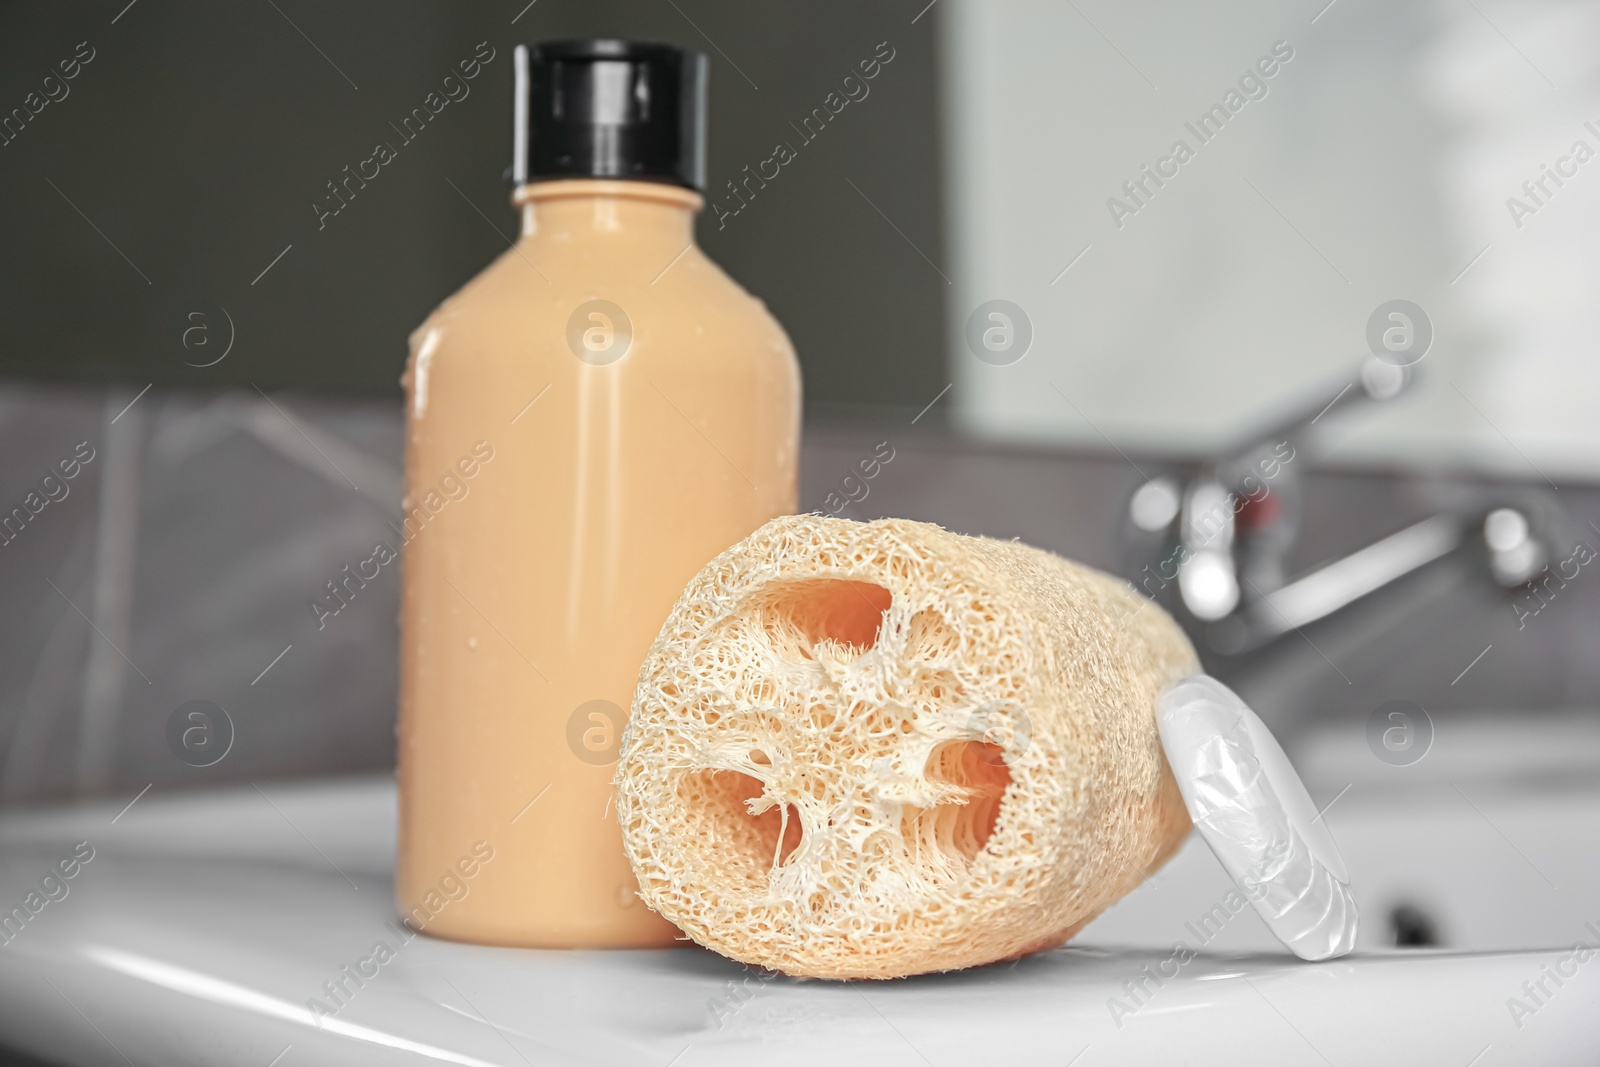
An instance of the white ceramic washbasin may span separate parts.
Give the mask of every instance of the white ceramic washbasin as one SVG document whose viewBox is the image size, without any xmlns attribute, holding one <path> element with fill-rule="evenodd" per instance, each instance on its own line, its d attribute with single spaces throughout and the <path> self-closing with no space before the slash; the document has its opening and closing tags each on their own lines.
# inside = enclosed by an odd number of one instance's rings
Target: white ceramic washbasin
<svg viewBox="0 0 1600 1067">
<path fill-rule="evenodd" d="M 1362 914 L 1358 951 L 1380 951 L 1396 946 L 1396 916 L 1412 936 L 1431 932 L 1437 946 L 1459 951 L 1492 952 L 1600 943 L 1600 746 L 1600 715 L 1577 713 L 1539 717 L 1509 713 L 1466 717 L 1440 716 L 1430 751 L 1415 764 L 1395 766 L 1374 759 L 1361 729 L 1347 725 L 1309 733 L 1297 744 L 1294 759 L 1346 860 Z M 1179 855 L 1150 881 L 1087 928 L 1082 938 L 1110 944 L 1156 947 L 1167 943 L 1229 891 L 1231 883 L 1197 834 L 1192 834 Z M 1207 946 L 1219 951 L 1277 951 L 1277 942 L 1251 912 L 1212 935 Z"/>
<path fill-rule="evenodd" d="M 823 983 L 764 977 L 697 948 L 649 952 L 548 952 L 484 948 L 415 937 L 320 1028 L 306 1002 L 382 939 L 399 946 L 390 899 L 395 813 L 392 782 L 367 780 L 167 795 L 152 791 L 119 816 L 127 800 L 0 817 L 0 902 L 10 908 L 80 841 L 90 841 L 95 855 L 0 951 L 0 1042 L 64 1064 L 491 1064 L 926 1064 L 1291 1064 L 1593 1064 L 1600 1049 L 1600 963 L 1589 961 L 1516 1020 L 1506 1002 L 1563 960 L 1596 909 L 1592 855 L 1580 858 L 1600 801 L 1477 801 L 1499 830 L 1426 805 L 1394 809 L 1353 789 L 1326 816 L 1348 856 L 1358 898 L 1380 909 L 1390 894 L 1438 887 L 1445 940 L 1470 950 L 1380 951 L 1381 924 L 1371 923 L 1356 954 L 1330 963 L 1303 964 L 1278 947 L 1248 910 L 1232 916 L 1204 943 L 1188 929 L 1227 893 L 1221 870 L 1194 838 L 1169 868 L 1089 928 L 1073 946 L 1006 965 L 886 983 Z M 1451 898 L 1441 870 L 1468 873 L 1482 890 Z M 1500 836 L 1501 831 L 1561 888 L 1549 887 Z M 1172 947 L 1181 939 L 1199 954 L 1178 967 Z"/>
</svg>

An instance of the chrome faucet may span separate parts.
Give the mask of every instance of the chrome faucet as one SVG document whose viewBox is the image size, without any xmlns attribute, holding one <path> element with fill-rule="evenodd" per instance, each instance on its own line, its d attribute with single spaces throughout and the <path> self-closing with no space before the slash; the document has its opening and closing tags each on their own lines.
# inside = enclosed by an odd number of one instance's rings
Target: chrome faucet
<svg viewBox="0 0 1600 1067">
<path fill-rule="evenodd" d="M 1301 530 L 1305 477 L 1314 451 L 1318 422 L 1336 410 L 1385 402 L 1407 391 L 1416 369 L 1368 357 L 1332 396 L 1299 410 L 1239 447 L 1196 465 L 1181 478 L 1163 475 L 1144 482 L 1129 498 L 1125 535 L 1133 583 L 1145 594 L 1170 607 L 1201 644 L 1216 654 L 1231 655 L 1259 649 L 1285 634 L 1325 618 L 1433 562 L 1458 551 L 1483 550 L 1491 579 L 1508 590 L 1529 582 L 1552 557 L 1551 524 L 1526 506 L 1487 500 L 1421 520 L 1341 558 L 1292 577 L 1287 568 Z"/>
</svg>

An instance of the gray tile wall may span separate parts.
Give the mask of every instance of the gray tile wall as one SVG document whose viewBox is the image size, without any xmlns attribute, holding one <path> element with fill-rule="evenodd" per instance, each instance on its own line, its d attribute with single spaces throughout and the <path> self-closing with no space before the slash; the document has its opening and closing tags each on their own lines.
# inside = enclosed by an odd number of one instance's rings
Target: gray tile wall
<svg viewBox="0 0 1600 1067">
<path fill-rule="evenodd" d="M 0 509 L 20 508 L 0 552 L 0 803 L 13 804 L 76 794 L 194 786 L 221 781 L 378 771 L 393 766 L 398 570 L 386 568 L 320 629 L 306 601 L 391 534 L 401 489 L 402 421 L 398 403 L 239 393 L 203 395 L 134 391 L 76 391 L 11 385 L 0 390 Z M 1477 709 L 1506 713 L 1600 705 L 1600 581 L 1587 569 L 1520 631 L 1509 601 L 1468 557 L 1421 573 L 1367 605 L 1243 661 L 1210 660 L 1281 731 L 1365 717 L 1379 702 L 1403 697 L 1433 710 Z M 967 532 L 1028 541 L 1109 570 L 1137 571 L 1119 534 L 1126 495 L 1162 460 L 995 449 L 964 441 L 936 423 L 937 412 L 913 426 L 902 416 L 811 425 L 803 454 L 802 509 L 831 510 L 843 497 L 867 495 L 839 512 L 855 519 L 897 514 Z M 1492 495 L 1550 492 L 1549 486 L 1483 483 L 1470 475 L 1330 471 L 1310 477 L 1308 527 L 1295 564 L 1302 568 L 1347 552 L 1451 503 Z M 175 708 L 194 699 L 225 707 L 237 733 L 225 760 L 205 769 L 185 765 L 168 748 L 167 727 Z M 1600 493 L 1587 486 L 1562 486 L 1558 498 L 1593 544 L 1600 544 Z M 868 482 L 843 481 L 885 444 L 894 454 Z M 76 451 L 94 454 L 71 479 L 40 482 Z M 1488 644 L 1494 647 L 1459 683 L 1451 681 Z"/>
</svg>

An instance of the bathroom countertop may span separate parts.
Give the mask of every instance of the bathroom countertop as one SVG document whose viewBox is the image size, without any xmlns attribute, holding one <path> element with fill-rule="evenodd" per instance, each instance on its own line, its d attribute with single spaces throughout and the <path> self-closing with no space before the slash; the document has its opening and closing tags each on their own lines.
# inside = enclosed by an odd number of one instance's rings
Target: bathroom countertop
<svg viewBox="0 0 1600 1067">
<path fill-rule="evenodd" d="M 170 794 L 0 816 L 0 910 L 18 906 L 83 841 L 94 856 L 32 901 L 38 911 L 0 947 L 0 1043 L 62 1064 L 232 1064 L 285 1067 L 433 1062 L 470 1065 L 925 1064 L 1129 1064 L 1498 1064 L 1590 1064 L 1600 1041 L 1600 966 L 1553 951 L 1484 953 L 1416 952 L 1359 955 L 1306 965 L 1285 954 L 1200 954 L 1179 964 L 1170 950 L 1081 943 L 1011 964 L 893 982 L 829 983 L 765 976 L 697 948 L 643 952 L 569 952 L 498 949 L 401 936 L 391 902 L 395 801 L 392 782 L 359 780 Z M 332 1014 L 314 1012 L 309 1002 L 358 964 L 371 974 Z M 1522 985 L 1542 981 L 1547 994 L 1531 1000 Z M 1557 985 L 1545 967 L 1575 970 Z"/>
</svg>

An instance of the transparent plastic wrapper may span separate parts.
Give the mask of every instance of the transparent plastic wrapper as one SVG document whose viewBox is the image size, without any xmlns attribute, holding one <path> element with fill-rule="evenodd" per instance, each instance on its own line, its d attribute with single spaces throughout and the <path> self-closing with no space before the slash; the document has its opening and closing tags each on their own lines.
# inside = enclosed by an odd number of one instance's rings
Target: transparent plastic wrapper
<svg viewBox="0 0 1600 1067">
<path fill-rule="evenodd" d="M 1358 913 L 1343 858 L 1296 772 L 1264 723 L 1236 694 L 1210 676 L 1194 675 L 1172 686 L 1159 699 L 1159 725 L 1163 745 L 1194 824 L 1240 889 L 1272 931 L 1295 954 L 1306 960 L 1329 959 L 1350 952 L 1358 930 Z"/>
</svg>

